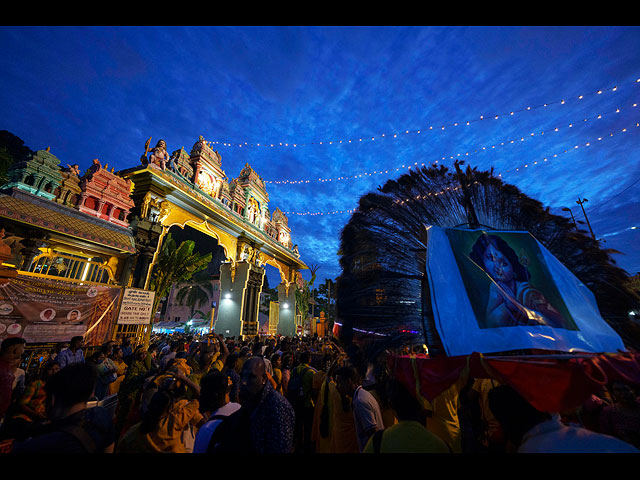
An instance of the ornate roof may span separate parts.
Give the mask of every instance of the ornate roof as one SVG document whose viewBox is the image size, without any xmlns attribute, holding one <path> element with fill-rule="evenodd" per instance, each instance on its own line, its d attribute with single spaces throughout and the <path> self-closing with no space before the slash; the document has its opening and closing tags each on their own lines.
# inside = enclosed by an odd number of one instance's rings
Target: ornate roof
<svg viewBox="0 0 640 480">
<path fill-rule="evenodd" d="M 89 216 L 69 207 L 45 200 L 39 200 L 36 196 L 21 192 L 15 192 L 11 195 L 0 194 L 0 217 L 10 219 L 68 236 L 74 237 L 125 252 L 132 253 L 136 252 L 134 239 L 132 235 L 127 229 L 114 226 L 106 222 Z"/>
</svg>

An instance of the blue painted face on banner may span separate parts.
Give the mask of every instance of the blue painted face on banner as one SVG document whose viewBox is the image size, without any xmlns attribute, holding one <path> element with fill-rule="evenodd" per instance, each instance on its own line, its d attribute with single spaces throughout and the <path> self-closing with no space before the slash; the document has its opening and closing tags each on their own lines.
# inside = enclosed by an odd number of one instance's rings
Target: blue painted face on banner
<svg viewBox="0 0 640 480">
<path fill-rule="evenodd" d="M 515 274 L 512 265 L 504 254 L 494 245 L 490 243 L 485 251 L 483 259 L 486 271 L 497 281 L 504 283 L 508 283 L 515 278 Z"/>
</svg>

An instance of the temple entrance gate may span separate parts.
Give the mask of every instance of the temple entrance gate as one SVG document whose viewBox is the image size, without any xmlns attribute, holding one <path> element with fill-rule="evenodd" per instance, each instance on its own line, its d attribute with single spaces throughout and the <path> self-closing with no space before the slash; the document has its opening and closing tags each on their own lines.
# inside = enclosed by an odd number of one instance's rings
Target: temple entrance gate
<svg viewBox="0 0 640 480">
<path fill-rule="evenodd" d="M 258 334 L 259 301 L 265 275 L 265 265 L 271 265 L 279 270 L 281 282 L 278 286 L 279 309 L 277 333 L 289 336 L 295 335 L 295 285 L 300 275 L 299 271 L 308 267 L 301 261 L 296 245 L 292 245 L 286 216 L 277 208 L 271 217 L 268 207 L 268 196 L 262 180 L 247 163 L 238 177 L 229 182 L 221 167 L 221 158 L 201 136 L 189 155 L 183 148 L 158 161 L 164 147 L 161 140 L 148 158 L 149 148 L 141 158 L 143 166 L 118 172 L 119 176 L 131 181 L 134 218 L 131 225 L 135 235 L 138 258 L 129 280 L 131 286 L 148 289 L 151 279 L 151 275 L 164 239 L 171 227 L 191 227 L 214 239 L 224 249 L 225 261 L 220 267 L 220 299 L 214 333 L 237 337 Z"/>
</svg>

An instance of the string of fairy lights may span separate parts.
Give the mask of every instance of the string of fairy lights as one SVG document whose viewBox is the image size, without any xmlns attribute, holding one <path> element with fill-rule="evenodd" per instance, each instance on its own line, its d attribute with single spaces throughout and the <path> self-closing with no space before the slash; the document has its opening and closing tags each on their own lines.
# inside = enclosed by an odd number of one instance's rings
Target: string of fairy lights
<svg viewBox="0 0 640 480">
<path fill-rule="evenodd" d="M 520 172 L 527 168 L 534 166 L 543 165 L 554 159 L 584 147 L 589 147 L 597 144 L 608 138 L 612 138 L 618 134 L 627 133 L 631 130 L 628 126 L 617 132 L 611 132 L 592 141 L 588 141 L 583 144 L 578 144 L 569 149 L 566 149 L 561 152 L 541 158 L 541 159 L 526 163 L 514 168 L 506 170 L 502 173 L 497 174 L 498 177 L 502 178 L 503 173 L 516 172 Z M 298 212 L 292 211 L 282 212 L 287 215 L 308 216 L 314 216 L 331 215 L 349 213 L 353 213 L 357 209 L 344 209 L 324 212 Z M 415 162 L 413 165 L 403 165 L 402 168 L 408 170 L 416 167 L 420 168 L 427 164 Z M 444 194 L 447 189 L 437 192 L 430 193 L 427 195 L 437 195 Z M 636 122 L 632 128 L 640 128 L 640 122 Z M 432 163 L 437 164 L 438 160 Z M 395 169 L 400 171 L 400 168 Z M 410 199 L 405 200 L 410 202 Z"/>
<path fill-rule="evenodd" d="M 381 138 L 397 138 L 403 135 L 418 134 L 429 132 L 446 130 L 447 128 L 463 126 L 464 125 L 469 126 L 475 123 L 492 119 L 496 120 L 505 117 L 512 117 L 517 114 L 529 112 L 555 105 L 565 105 L 571 100 L 581 100 L 594 95 L 601 95 L 608 92 L 615 92 L 619 90 L 619 85 L 607 88 L 599 89 L 590 93 L 578 95 L 567 100 L 563 99 L 526 107 L 503 113 L 484 115 L 480 115 L 470 120 L 452 122 L 437 126 L 431 125 L 427 127 L 419 129 L 407 129 L 401 132 L 389 133 L 385 133 L 375 136 L 363 136 L 356 138 L 345 138 L 332 140 L 328 140 L 305 142 L 289 142 L 285 141 L 273 142 L 239 142 L 211 141 L 211 145 L 217 145 L 225 147 L 230 147 L 245 148 L 249 147 L 272 148 L 294 148 L 305 147 L 315 145 L 334 145 L 358 143 L 369 141 L 375 141 Z M 628 83 L 640 84 L 640 78 Z"/>
<path fill-rule="evenodd" d="M 392 133 L 383 133 L 377 136 L 370 136 L 357 138 L 306 142 L 263 142 L 259 143 L 243 142 L 231 142 L 211 141 L 212 145 L 243 148 L 252 147 L 270 148 L 287 147 L 295 148 L 316 145 L 334 145 L 360 143 L 368 141 L 372 142 L 382 138 L 398 138 L 403 135 L 418 134 L 429 132 L 441 132 L 453 127 L 466 126 L 491 119 L 496 120 L 505 117 L 512 118 L 518 114 L 529 112 L 555 105 L 566 105 L 572 100 L 579 101 L 591 96 L 619 91 L 619 87 L 615 86 L 568 98 L 526 107 L 500 114 L 480 115 L 470 120 L 451 122 L 437 126 L 432 125 L 423 129 L 406 130 L 402 132 Z M 570 129 L 578 124 L 600 119 L 606 116 L 620 113 L 625 108 L 619 107 L 612 112 L 596 114 L 591 117 L 536 133 L 532 132 L 510 140 L 503 141 L 494 145 L 478 147 L 474 150 L 449 156 L 444 156 L 432 162 L 435 166 L 441 161 L 461 159 L 484 151 L 515 144 L 534 138 L 539 138 L 545 135 Z M 293 180 L 264 180 L 265 183 L 276 185 L 290 185 L 314 183 L 339 182 L 387 174 L 424 166 L 425 163 L 416 162 L 412 164 L 406 164 L 393 168 L 380 169 L 348 175 L 341 175 L 333 177 L 309 178 Z M 498 177 L 508 173 L 521 172 L 533 166 L 542 165 L 560 156 L 576 149 L 593 145 L 617 134 L 628 132 L 630 128 L 624 128 L 619 132 L 612 132 L 607 135 L 563 151 L 537 160 L 531 161 L 503 171 Z M 303 212 L 289 211 L 283 212 L 287 215 L 304 216 L 319 216 L 355 213 L 356 209 L 341 209 L 331 211 Z M 640 84 L 640 78 L 636 78 L 632 83 L 636 85 Z M 635 109 L 639 104 L 633 103 L 630 108 Z M 434 192 L 434 196 L 445 192 Z M 636 121 L 635 125 L 636 129 L 640 124 Z"/>
<path fill-rule="evenodd" d="M 602 119 L 608 115 L 619 114 L 624 108 L 618 107 L 613 112 L 596 114 L 590 118 L 585 118 L 577 122 L 571 122 L 563 126 L 554 127 L 548 130 L 544 130 L 537 133 L 533 132 L 515 139 L 508 140 L 489 146 L 480 146 L 474 150 L 443 157 L 433 162 L 435 163 L 441 161 L 459 159 L 473 155 L 481 152 L 515 144 L 533 138 L 538 138 L 546 134 L 558 132 L 565 128 L 570 129 L 574 127 L 579 123 L 584 123 L 595 120 Z M 335 182 L 351 180 L 396 172 L 405 169 L 409 169 L 413 166 L 403 164 L 399 167 L 388 169 L 380 169 L 349 175 L 343 175 L 332 177 L 311 178 L 296 180 L 265 180 L 265 183 L 280 185 L 288 185 L 305 184 L 315 182 L 325 183 L 326 182 Z M 637 108 L 639 103 L 633 103 L 630 108 Z M 412 165 L 417 166 L 417 161 Z"/>
</svg>

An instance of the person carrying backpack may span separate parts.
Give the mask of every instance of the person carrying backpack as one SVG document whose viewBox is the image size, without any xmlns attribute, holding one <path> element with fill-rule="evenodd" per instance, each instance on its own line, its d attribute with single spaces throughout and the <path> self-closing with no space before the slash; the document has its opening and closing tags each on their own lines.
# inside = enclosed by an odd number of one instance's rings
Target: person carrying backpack
<svg viewBox="0 0 640 480">
<path fill-rule="evenodd" d="M 294 409 L 296 421 L 295 424 L 295 443 L 297 452 L 308 453 L 313 453 L 313 446 L 311 438 L 315 405 L 315 397 L 316 393 L 313 389 L 313 379 L 317 370 L 310 366 L 311 354 L 307 351 L 303 351 L 299 357 L 299 365 L 293 370 L 288 384 L 287 397 Z"/>
</svg>

